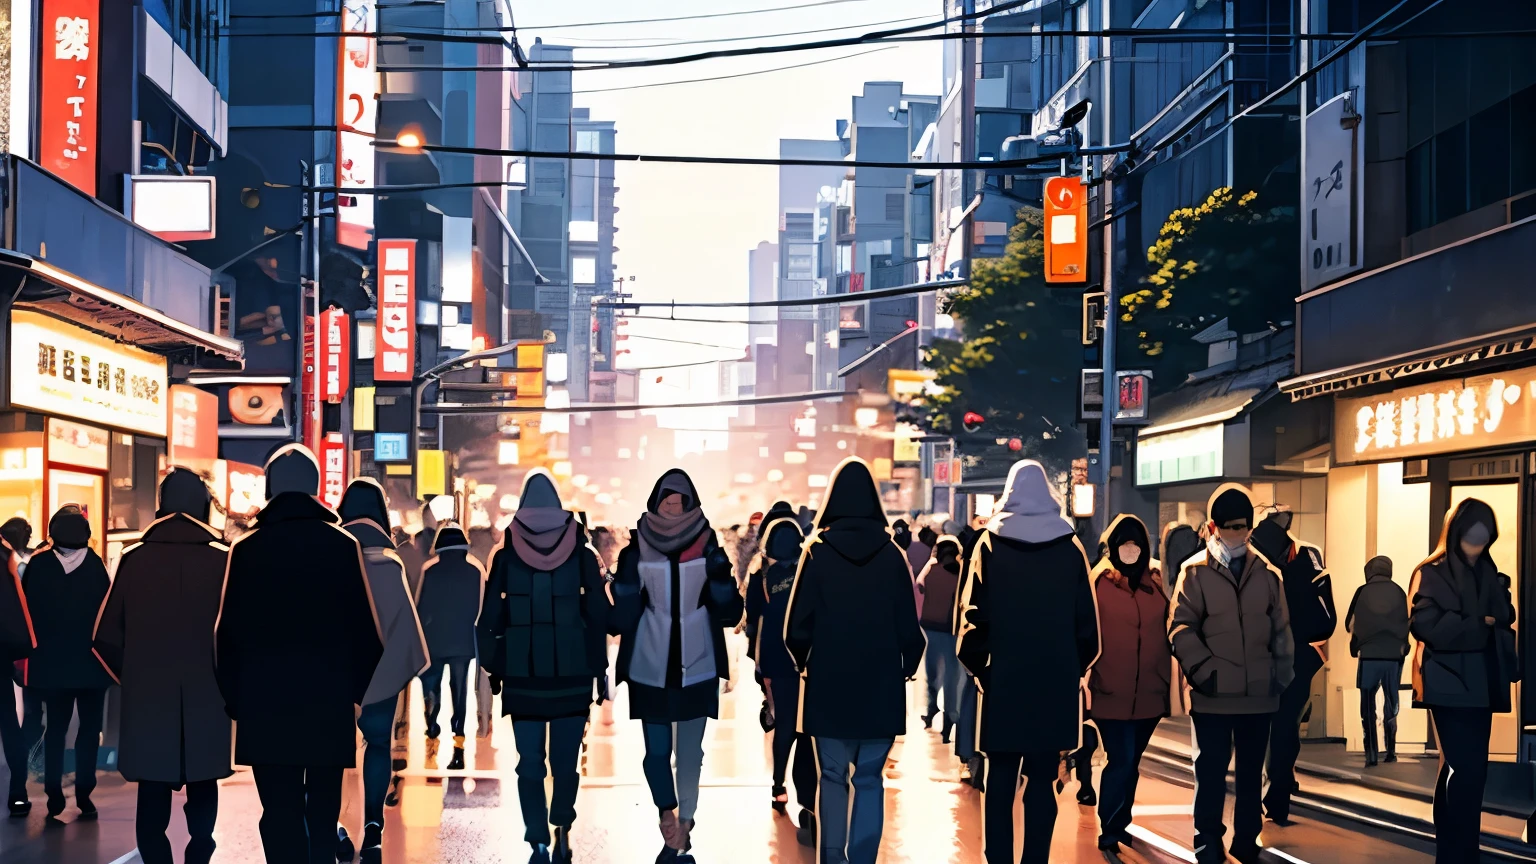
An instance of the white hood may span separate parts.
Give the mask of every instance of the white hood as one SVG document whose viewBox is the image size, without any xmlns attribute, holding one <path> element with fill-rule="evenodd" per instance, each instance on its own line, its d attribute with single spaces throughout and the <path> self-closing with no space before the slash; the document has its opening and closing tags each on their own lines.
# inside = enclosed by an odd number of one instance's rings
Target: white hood
<svg viewBox="0 0 1536 864">
<path fill-rule="evenodd" d="M 1043 466 L 1035 460 L 1023 460 L 1012 466 L 1001 502 L 986 526 L 988 531 L 1004 537 L 1030 543 L 1043 543 L 1074 533 L 1071 524 L 1062 516 L 1062 506 L 1052 490 Z"/>
</svg>

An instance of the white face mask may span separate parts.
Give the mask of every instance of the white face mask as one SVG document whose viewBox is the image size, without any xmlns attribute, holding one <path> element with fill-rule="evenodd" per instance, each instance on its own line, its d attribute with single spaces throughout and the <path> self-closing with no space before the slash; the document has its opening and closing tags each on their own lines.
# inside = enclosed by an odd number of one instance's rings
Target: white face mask
<svg viewBox="0 0 1536 864">
<path fill-rule="evenodd" d="M 1121 545 L 1118 550 L 1118 556 L 1122 564 L 1127 565 L 1134 565 L 1139 561 L 1141 554 L 1141 547 L 1133 542 L 1128 542 Z"/>
<path fill-rule="evenodd" d="M 1208 539 L 1207 547 L 1211 554 L 1224 566 L 1229 566 L 1234 558 L 1246 555 L 1247 542 L 1233 545 L 1229 545 L 1218 536 L 1213 536 Z"/>
</svg>

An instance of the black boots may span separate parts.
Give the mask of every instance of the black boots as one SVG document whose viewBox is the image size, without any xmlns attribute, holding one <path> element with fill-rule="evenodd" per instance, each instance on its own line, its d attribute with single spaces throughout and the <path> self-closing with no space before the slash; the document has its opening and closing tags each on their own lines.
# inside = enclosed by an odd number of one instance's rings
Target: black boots
<svg viewBox="0 0 1536 864">
<path fill-rule="evenodd" d="M 1365 768 L 1374 767 L 1378 764 L 1379 758 L 1377 731 L 1373 723 L 1364 727 L 1363 731 L 1365 758 Z"/>
<path fill-rule="evenodd" d="M 944 744 L 950 744 L 953 731 L 956 725 L 955 721 L 946 713 L 943 717 L 942 724 L 941 739 Z"/>
<path fill-rule="evenodd" d="M 554 844 L 550 851 L 551 860 L 552 864 L 571 864 L 573 857 L 569 836 L 570 828 L 566 827 L 556 826 L 554 830 Z"/>
<path fill-rule="evenodd" d="M 447 766 L 447 770 L 462 770 L 465 768 L 464 751 L 463 747 L 455 747 L 453 751 L 453 755 Z"/>
</svg>

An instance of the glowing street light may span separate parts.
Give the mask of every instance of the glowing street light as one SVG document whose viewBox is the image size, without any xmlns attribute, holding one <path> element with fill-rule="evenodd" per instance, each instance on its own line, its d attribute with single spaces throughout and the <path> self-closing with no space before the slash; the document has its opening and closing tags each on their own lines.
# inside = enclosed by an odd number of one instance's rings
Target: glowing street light
<svg viewBox="0 0 1536 864">
<path fill-rule="evenodd" d="M 423 146 L 424 140 L 421 132 L 413 127 L 407 127 L 398 133 L 395 144 L 404 149 L 415 150 Z"/>
</svg>

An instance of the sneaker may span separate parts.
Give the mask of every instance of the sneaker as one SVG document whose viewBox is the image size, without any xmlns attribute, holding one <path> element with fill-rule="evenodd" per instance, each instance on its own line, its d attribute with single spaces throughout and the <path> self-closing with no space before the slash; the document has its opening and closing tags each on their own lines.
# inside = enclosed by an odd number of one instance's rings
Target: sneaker
<svg viewBox="0 0 1536 864">
<path fill-rule="evenodd" d="M 370 823 L 365 826 L 362 847 L 364 850 L 373 849 L 381 847 L 382 841 L 382 825 L 378 823 Z"/>
<path fill-rule="evenodd" d="M 32 807 L 31 803 L 25 795 L 13 796 L 8 800 L 8 809 L 11 817 L 19 818 L 27 816 L 30 812 Z"/>
<path fill-rule="evenodd" d="M 799 827 L 796 833 L 798 844 L 814 849 L 816 847 L 817 825 L 813 811 L 801 809 L 799 816 Z"/>
<path fill-rule="evenodd" d="M 356 850 L 353 842 L 347 830 L 344 826 L 338 826 L 337 831 L 337 851 L 336 855 L 339 862 L 351 862 L 355 855 Z"/>
<path fill-rule="evenodd" d="M 465 769 L 464 750 L 462 747 L 454 747 L 453 755 L 447 766 L 447 770 L 461 770 Z"/>
</svg>

